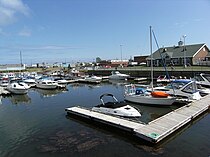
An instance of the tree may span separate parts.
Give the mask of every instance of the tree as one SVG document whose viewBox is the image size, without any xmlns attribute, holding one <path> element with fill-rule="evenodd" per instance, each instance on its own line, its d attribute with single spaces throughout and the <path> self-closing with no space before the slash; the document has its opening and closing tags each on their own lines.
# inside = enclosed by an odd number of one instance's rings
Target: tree
<svg viewBox="0 0 210 157">
<path fill-rule="evenodd" d="M 97 63 L 101 62 L 101 58 L 99 57 L 96 58 L 96 63 Z"/>
</svg>

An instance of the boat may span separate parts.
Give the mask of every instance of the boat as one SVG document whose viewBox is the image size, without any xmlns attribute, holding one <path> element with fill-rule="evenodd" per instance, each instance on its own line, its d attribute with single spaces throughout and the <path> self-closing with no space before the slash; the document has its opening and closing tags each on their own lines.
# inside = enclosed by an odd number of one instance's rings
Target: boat
<svg viewBox="0 0 210 157">
<path fill-rule="evenodd" d="M 80 82 L 91 83 L 100 83 L 102 81 L 102 77 L 96 76 L 95 75 L 89 76 L 90 75 L 86 76 L 82 79 L 77 80 Z"/>
<path fill-rule="evenodd" d="M 5 87 L 7 87 L 9 83 L 8 79 L 5 79 L 0 81 L 0 86 Z"/>
<path fill-rule="evenodd" d="M 201 73 L 196 75 L 194 75 L 196 76 L 192 79 L 195 80 L 197 84 L 199 84 L 204 87 L 209 88 L 210 88 L 210 74 Z"/>
<path fill-rule="evenodd" d="M 11 80 L 7 86 L 6 89 L 10 92 L 14 94 L 26 94 L 28 90 L 30 87 L 25 83 L 20 80 Z"/>
<path fill-rule="evenodd" d="M 143 88 L 140 88 L 133 84 L 127 85 L 125 85 L 124 92 L 124 99 L 127 101 L 135 103 L 143 104 L 148 105 L 163 106 L 167 106 L 171 105 L 175 102 L 176 98 L 172 96 L 171 96 L 163 91 L 161 92 L 157 92 L 153 90 L 153 64 L 152 47 L 152 34 L 151 25 L 150 27 L 150 42 L 151 60 L 151 90 L 152 91 L 148 92 Z"/>
<path fill-rule="evenodd" d="M 156 81 L 158 83 L 168 83 L 176 79 L 172 78 L 169 78 L 171 79 L 167 78 L 167 75 L 162 75 L 158 76 L 158 77 Z"/>
<path fill-rule="evenodd" d="M 49 79 L 40 79 L 36 81 L 36 86 L 37 88 L 46 89 L 55 89 L 59 86 L 58 85 L 57 81 L 53 81 Z"/>
<path fill-rule="evenodd" d="M 133 118 L 136 117 L 140 117 L 141 115 L 139 111 L 133 107 L 129 105 L 124 102 L 119 102 L 114 95 L 110 94 L 104 94 L 100 96 L 100 101 L 101 99 L 102 104 L 96 106 L 92 108 L 92 111 L 100 112 L 101 113 L 113 115 L 118 116 Z M 105 104 L 103 98 L 106 96 L 112 97 L 113 101 L 111 102 L 106 102 Z"/>
<path fill-rule="evenodd" d="M 178 79 L 173 81 L 169 84 L 167 86 L 155 87 L 154 90 L 159 91 L 163 91 L 173 96 L 175 96 L 177 97 L 176 102 L 183 102 L 183 100 L 187 102 L 191 102 L 195 100 L 200 100 L 201 98 L 200 92 L 202 92 L 200 88 L 200 91 L 198 90 L 196 82 L 192 80 L 188 79 Z M 203 90 L 203 93 L 205 93 L 209 91 Z M 147 90 L 148 92 L 148 89 Z"/>
<path fill-rule="evenodd" d="M 36 81 L 34 77 L 28 76 L 24 78 L 23 77 L 23 82 L 24 82 L 30 86 L 31 87 L 35 87 L 36 85 Z"/>
<path fill-rule="evenodd" d="M 109 79 L 118 80 L 124 80 L 128 78 L 129 76 L 130 75 L 120 73 L 119 71 L 112 71 L 110 77 L 109 75 Z"/>
<path fill-rule="evenodd" d="M 58 83 L 58 88 L 66 88 L 68 83 L 68 81 L 66 79 L 59 77 L 52 79 Z"/>
<path fill-rule="evenodd" d="M 176 98 L 171 96 L 165 92 L 152 91 L 148 91 L 144 88 L 138 87 L 138 85 L 136 84 L 131 84 L 129 85 L 125 85 L 124 91 L 125 91 L 124 95 L 124 99 L 127 101 L 135 103 L 148 105 L 163 106 L 167 106 L 171 105 L 175 102 Z"/>
</svg>

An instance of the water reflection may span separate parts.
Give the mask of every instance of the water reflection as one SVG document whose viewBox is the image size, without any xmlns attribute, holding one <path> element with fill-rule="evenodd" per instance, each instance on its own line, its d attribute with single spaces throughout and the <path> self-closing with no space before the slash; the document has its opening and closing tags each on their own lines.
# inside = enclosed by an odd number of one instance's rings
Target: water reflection
<svg viewBox="0 0 210 157">
<path fill-rule="evenodd" d="M 13 94 L 15 95 L 11 95 L 9 98 L 13 105 L 14 104 L 16 105 L 21 104 L 30 104 L 31 103 L 31 99 L 28 95 L 28 94 L 21 95 L 17 95 Z"/>
<path fill-rule="evenodd" d="M 115 86 L 122 86 L 129 83 L 127 82 L 129 81 L 123 80 L 109 80 L 109 84 L 110 83 Z"/>
<path fill-rule="evenodd" d="M 59 94 L 65 93 L 69 90 L 65 89 L 52 89 L 54 90 L 41 89 L 38 88 L 34 90 L 36 91 L 40 94 L 41 98 L 52 97 L 53 97 Z"/>
</svg>

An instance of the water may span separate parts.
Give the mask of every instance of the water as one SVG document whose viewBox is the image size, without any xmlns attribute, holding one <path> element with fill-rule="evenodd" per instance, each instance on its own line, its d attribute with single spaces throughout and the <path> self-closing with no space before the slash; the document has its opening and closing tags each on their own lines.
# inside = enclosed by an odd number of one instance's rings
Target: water
<svg viewBox="0 0 210 157">
<path fill-rule="evenodd" d="M 200 120 L 191 125 L 186 126 L 186 128 L 176 136 L 157 146 L 151 146 L 140 140 L 135 139 L 124 133 L 109 129 L 96 125 L 90 124 L 66 115 L 65 108 L 77 105 L 87 107 L 91 107 L 100 103 L 99 96 L 105 93 L 113 93 L 119 100 L 123 100 L 123 85 L 116 82 L 111 84 L 92 85 L 78 84 L 74 84 L 68 85 L 68 91 L 57 90 L 51 91 L 36 89 L 31 89 L 27 95 L 18 95 L 2 98 L 0 105 L 0 157 L 22 157 L 26 156 L 35 157 L 52 157 L 54 156 L 65 157 L 69 156 L 86 157 L 98 156 L 103 157 L 114 157 L 118 156 L 122 157 L 133 156 L 177 156 L 181 157 L 190 156 L 196 156 L 208 157 L 210 154 L 210 140 L 209 136 L 210 126 L 210 114 L 203 115 Z M 138 119 L 146 123 L 163 115 L 177 108 L 179 106 L 175 106 L 160 108 L 130 104 L 138 107 L 141 111 L 142 117 Z"/>
</svg>

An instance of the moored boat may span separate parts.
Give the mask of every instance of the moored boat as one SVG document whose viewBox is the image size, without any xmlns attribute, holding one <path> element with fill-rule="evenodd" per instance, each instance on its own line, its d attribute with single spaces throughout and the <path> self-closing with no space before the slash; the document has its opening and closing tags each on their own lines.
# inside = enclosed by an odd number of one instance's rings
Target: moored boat
<svg viewBox="0 0 210 157">
<path fill-rule="evenodd" d="M 118 71 L 112 71 L 110 77 L 109 75 L 109 79 L 118 80 L 124 80 L 128 78 L 129 76 L 129 75 L 121 73 Z"/>
<path fill-rule="evenodd" d="M 58 83 L 55 81 L 53 81 L 49 79 L 41 79 L 37 81 L 36 82 L 36 86 L 37 88 L 46 89 L 56 89 L 58 87 Z"/>
<path fill-rule="evenodd" d="M 140 117 L 141 115 L 139 111 L 133 107 L 129 105 L 124 102 L 120 102 L 111 94 L 104 94 L 100 96 L 100 101 L 101 99 L 102 104 L 96 106 L 91 109 L 94 111 L 101 112 L 101 113 L 113 115 L 117 116 L 128 117 Z M 104 103 L 103 97 L 106 97 L 104 96 L 108 96 L 112 97 L 113 101 L 112 102 L 108 102 Z"/>
</svg>

